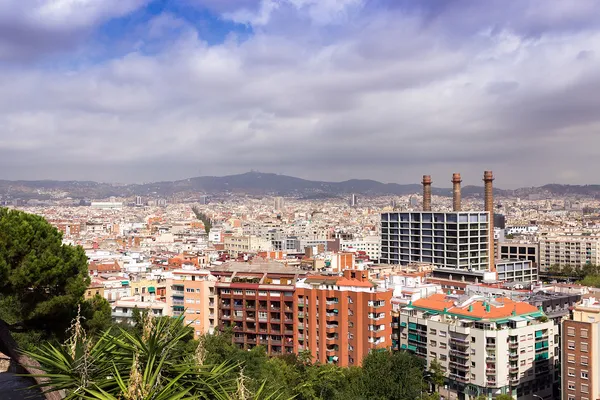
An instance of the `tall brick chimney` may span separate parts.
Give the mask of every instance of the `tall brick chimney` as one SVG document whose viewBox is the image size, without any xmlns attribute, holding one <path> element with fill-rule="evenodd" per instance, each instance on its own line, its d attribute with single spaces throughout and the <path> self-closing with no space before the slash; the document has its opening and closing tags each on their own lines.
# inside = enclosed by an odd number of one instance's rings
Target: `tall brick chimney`
<svg viewBox="0 0 600 400">
<path fill-rule="evenodd" d="M 423 178 L 422 182 L 423 188 L 423 211 L 431 211 L 431 186 L 432 182 L 431 177 L 430 175 L 424 175 Z"/>
<path fill-rule="evenodd" d="M 494 235 L 494 210 L 493 187 L 493 181 L 494 179 L 492 171 L 485 171 L 483 180 L 484 182 L 484 197 L 485 211 L 489 211 L 489 244 L 488 248 L 489 268 L 490 271 L 495 271 L 495 258 Z"/>
<path fill-rule="evenodd" d="M 460 173 L 454 173 L 452 178 L 453 188 L 453 211 L 461 211 L 461 183 L 462 181 Z"/>
</svg>

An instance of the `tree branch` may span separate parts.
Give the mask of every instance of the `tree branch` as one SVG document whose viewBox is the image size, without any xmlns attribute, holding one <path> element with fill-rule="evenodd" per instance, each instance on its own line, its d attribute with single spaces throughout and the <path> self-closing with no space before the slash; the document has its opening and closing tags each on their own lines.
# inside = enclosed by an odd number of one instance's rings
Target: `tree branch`
<svg viewBox="0 0 600 400">
<path fill-rule="evenodd" d="M 28 374 L 35 375 L 40 375 L 45 373 L 40 369 L 40 364 L 36 361 L 25 355 L 20 352 L 17 344 L 11 334 L 11 326 L 4 321 L 0 319 L 0 346 L 12 360 L 16 362 L 27 371 Z M 47 400 L 62 400 L 63 398 L 62 394 L 57 391 L 44 393 Z M 45 378 L 35 377 L 34 379 L 38 385 L 42 385 L 44 390 L 52 389 L 50 386 L 43 386 L 49 381 Z"/>
</svg>

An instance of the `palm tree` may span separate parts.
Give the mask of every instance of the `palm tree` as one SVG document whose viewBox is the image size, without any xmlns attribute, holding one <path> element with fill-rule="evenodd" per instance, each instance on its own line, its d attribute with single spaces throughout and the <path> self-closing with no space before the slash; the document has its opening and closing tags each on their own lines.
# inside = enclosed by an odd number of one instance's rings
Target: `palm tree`
<svg viewBox="0 0 600 400">
<path fill-rule="evenodd" d="M 130 331 L 118 327 L 116 334 L 109 330 L 96 338 L 87 336 L 81 326 L 79 318 L 74 322 L 70 339 L 62 345 L 44 344 L 35 351 L 26 352 L 26 355 L 37 361 L 43 373 L 35 377 L 43 378 L 46 383 L 37 387 L 47 392 L 59 392 L 64 399 L 125 400 L 169 400 L 192 399 L 236 400 L 262 399 L 275 400 L 277 396 L 264 394 L 264 384 L 257 393 L 248 393 L 245 387 L 243 375 L 235 378 L 238 365 L 227 363 L 219 365 L 205 365 L 201 344 L 195 354 L 183 355 L 176 351 L 176 346 L 190 331 L 183 323 L 183 316 L 176 318 L 154 318 L 146 313 L 141 320 L 142 328 Z"/>
</svg>

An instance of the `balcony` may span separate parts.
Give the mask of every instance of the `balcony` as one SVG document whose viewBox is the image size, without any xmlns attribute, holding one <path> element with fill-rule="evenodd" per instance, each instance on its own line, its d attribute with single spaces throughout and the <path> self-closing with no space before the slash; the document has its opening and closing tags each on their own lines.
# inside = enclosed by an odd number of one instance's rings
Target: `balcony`
<svg viewBox="0 0 600 400">
<path fill-rule="evenodd" d="M 244 343 L 244 338 L 243 336 L 241 337 L 234 337 L 234 342 L 237 343 Z"/>
<path fill-rule="evenodd" d="M 450 365 L 451 368 L 457 369 L 461 371 L 469 371 L 470 367 L 468 364 L 461 363 L 454 361 L 450 361 L 449 365 Z"/>
<path fill-rule="evenodd" d="M 456 381 L 464 383 L 468 383 L 469 382 L 469 378 L 467 376 L 457 375 L 459 374 L 450 373 L 449 376 L 450 379 Z"/>
<path fill-rule="evenodd" d="M 496 356 L 494 355 L 487 355 L 486 357 L 486 361 L 489 362 L 495 362 L 496 360 Z"/>
<path fill-rule="evenodd" d="M 298 312 L 297 314 L 298 318 L 304 318 L 304 312 Z"/>
</svg>

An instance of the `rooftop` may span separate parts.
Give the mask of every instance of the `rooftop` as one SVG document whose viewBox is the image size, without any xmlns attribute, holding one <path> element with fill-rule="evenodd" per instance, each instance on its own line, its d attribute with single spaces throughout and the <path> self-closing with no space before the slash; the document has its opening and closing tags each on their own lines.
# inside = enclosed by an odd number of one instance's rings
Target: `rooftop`
<svg viewBox="0 0 600 400">
<path fill-rule="evenodd" d="M 417 300 L 411 304 L 412 307 L 424 310 L 453 315 L 473 320 L 490 320 L 507 319 L 512 317 L 529 315 L 538 316 L 544 315 L 535 306 L 522 302 L 517 302 L 505 297 L 490 299 L 480 296 L 463 297 L 451 296 L 443 294 L 435 294 L 427 298 Z"/>
</svg>

